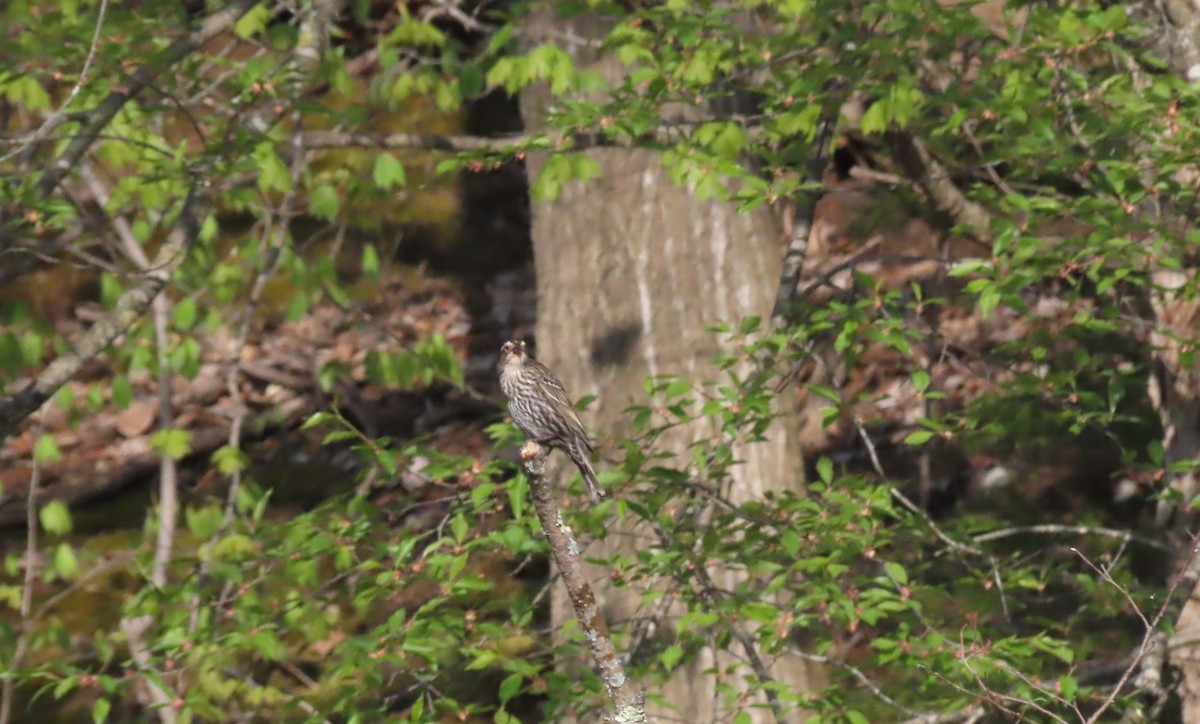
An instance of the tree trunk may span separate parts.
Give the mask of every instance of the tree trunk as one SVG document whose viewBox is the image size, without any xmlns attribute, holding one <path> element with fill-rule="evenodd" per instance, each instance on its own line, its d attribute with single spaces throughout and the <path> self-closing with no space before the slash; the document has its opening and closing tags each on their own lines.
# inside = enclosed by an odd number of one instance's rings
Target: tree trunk
<svg viewBox="0 0 1200 724">
<path fill-rule="evenodd" d="M 1200 458 L 1200 363 L 1189 349 L 1189 341 L 1200 338 L 1200 306 L 1193 297 L 1200 274 L 1186 256 L 1184 269 L 1156 269 L 1151 275 L 1150 299 L 1154 314 L 1154 326 L 1150 335 L 1156 369 L 1149 382 L 1150 397 L 1163 423 L 1164 468 L 1176 462 Z M 1164 60 L 1175 73 L 1194 82 L 1200 70 L 1200 6 L 1199 0 L 1165 0 L 1161 2 L 1138 1 L 1130 4 L 1129 12 L 1135 19 L 1152 25 L 1155 31 L 1142 38 L 1151 52 Z M 1166 660 L 1176 671 L 1176 689 L 1183 721 L 1200 721 L 1200 645 L 1193 643 L 1170 649 Z M 1156 517 L 1159 527 L 1179 529 L 1185 542 L 1188 528 L 1194 530 L 1197 515 L 1186 506 L 1198 492 L 1196 474 L 1190 471 L 1167 477 L 1168 483 L 1182 495 L 1183 503 L 1160 502 Z M 1176 636 L 1193 641 L 1200 628 L 1200 583 L 1196 583 L 1200 557 L 1180 555 L 1191 563 L 1183 585 L 1192 588 L 1176 622 Z M 1187 239 L 1186 216 L 1171 208 L 1164 208 L 1153 198 L 1143 204 L 1141 210 L 1180 239 Z M 1175 181 L 1194 187 L 1200 184 L 1200 171 L 1195 166 L 1174 171 Z M 1160 173 L 1145 161 L 1148 186 Z M 1158 672 L 1151 672 L 1157 681 Z"/>
<path fill-rule="evenodd" d="M 583 421 L 596 431 L 600 471 L 613 449 L 610 440 L 628 433 L 627 406 L 645 402 L 643 383 L 647 375 L 676 374 L 699 384 L 717 379 L 718 370 L 711 362 L 720 340 L 705 327 L 720 321 L 736 323 L 748 314 L 769 318 L 781 269 L 783 228 L 765 206 L 750 214 L 738 214 L 733 204 L 696 200 L 690 192 L 671 184 L 655 151 L 608 148 L 587 152 L 603 169 L 599 178 L 565 185 L 555 202 L 534 203 L 532 231 L 538 294 L 537 356 L 558 373 L 574 396 L 597 396 Z M 740 449 L 731 494 L 736 503 L 760 497 L 768 489 L 803 489 L 803 464 L 794 415 L 784 415 L 774 422 L 766 440 Z M 740 649 L 727 652 L 705 651 L 693 666 L 677 671 L 667 686 L 647 693 L 665 698 L 671 709 L 648 707 L 647 715 L 694 722 L 731 720 L 715 691 L 719 675 L 702 673 L 715 665 L 719 671 L 745 655 Z M 598 38 L 605 23 L 595 17 L 560 20 L 544 7 L 531 13 L 524 26 L 530 46 L 555 38 Z M 607 587 L 608 570 L 593 567 L 588 570 L 609 623 L 615 626 L 649 611 L 639 611 L 639 596 Z M 770 676 L 796 690 L 811 690 L 818 677 L 802 660 L 782 656 L 770 663 Z M 661 437 L 656 448 L 686 457 L 688 444 L 716 433 L 703 421 Z M 598 556 L 644 548 L 649 530 L 612 530 Z M 613 60 L 596 57 L 582 42 L 574 54 L 578 69 L 600 70 L 612 83 L 625 71 Z M 521 104 L 527 123 L 536 129 L 550 99 L 544 88 L 524 93 Z M 556 587 L 553 614 L 556 630 L 572 614 L 561 590 Z M 736 585 L 731 573 L 713 572 L 717 585 L 729 589 Z M 531 180 L 536 178 L 545 159 L 534 154 L 527 163 Z M 723 682 L 739 688 L 745 668 Z M 775 721 L 765 710 L 752 710 L 761 721 Z M 629 492 L 617 487 L 608 493 L 619 498 Z"/>
</svg>

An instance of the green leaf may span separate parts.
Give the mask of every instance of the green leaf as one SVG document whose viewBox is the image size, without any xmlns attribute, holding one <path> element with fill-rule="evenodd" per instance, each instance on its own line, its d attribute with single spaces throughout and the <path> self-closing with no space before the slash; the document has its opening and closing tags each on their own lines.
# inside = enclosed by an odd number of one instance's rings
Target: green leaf
<svg viewBox="0 0 1200 724">
<path fill-rule="evenodd" d="M 103 724 L 107 721 L 111 708 L 110 702 L 105 698 L 98 698 L 93 705 L 92 714 L 92 719 L 95 724 Z"/>
<path fill-rule="evenodd" d="M 1058 681 L 1059 689 L 1064 700 L 1070 702 L 1074 700 L 1078 689 L 1078 683 L 1072 676 L 1061 676 Z"/>
<path fill-rule="evenodd" d="M 957 262 L 950 270 L 948 276 L 955 277 L 960 277 L 972 275 L 982 271 L 989 271 L 991 262 L 983 259 L 968 259 Z"/>
<path fill-rule="evenodd" d="M 754 315 L 743 318 L 739 325 L 739 331 L 743 336 L 755 332 L 761 327 L 762 319 L 760 316 Z"/>
<path fill-rule="evenodd" d="M 170 355 L 170 365 L 175 369 L 186 379 L 194 379 L 199 372 L 201 359 L 201 352 L 199 344 L 195 338 L 185 338 Z"/>
<path fill-rule="evenodd" d="M 455 540 L 459 542 L 463 541 L 469 529 L 469 525 L 465 517 L 460 513 L 453 518 L 451 525 L 451 530 Z"/>
<path fill-rule="evenodd" d="M 114 307 L 122 294 L 123 288 L 119 280 L 115 275 L 108 273 L 101 274 L 101 300 L 105 307 L 110 309 Z"/>
<path fill-rule="evenodd" d="M 296 322 L 304 318 L 307 313 L 309 308 L 309 304 L 307 296 L 303 291 L 298 291 L 292 296 L 286 312 L 286 317 L 288 321 Z"/>
<path fill-rule="evenodd" d="M 173 322 L 176 329 L 185 332 L 190 330 L 195 324 L 197 317 L 197 304 L 193 298 L 188 297 L 175 304 L 173 311 Z"/>
<path fill-rule="evenodd" d="M 310 429 L 321 425 L 334 424 L 340 422 L 337 416 L 328 412 L 319 411 L 310 415 L 303 423 L 301 429 Z"/>
<path fill-rule="evenodd" d="M 24 361 L 26 366 L 35 366 L 41 363 L 45 353 L 45 349 L 42 337 L 34 332 L 27 332 L 21 336 L 21 345 Z"/>
<path fill-rule="evenodd" d="M 67 506 L 62 501 L 54 500 L 44 505 L 39 512 L 39 520 L 43 529 L 54 535 L 61 535 L 69 532 L 72 527 L 71 515 Z"/>
<path fill-rule="evenodd" d="M 93 413 L 99 412 L 104 404 L 104 396 L 101 388 L 98 384 L 94 383 L 89 385 L 87 393 L 87 406 L 89 411 Z"/>
<path fill-rule="evenodd" d="M 41 110 L 50 109 L 51 99 L 49 94 L 42 85 L 38 78 L 32 75 L 23 75 L 10 80 L 6 85 L 0 85 L 4 92 L 4 96 L 12 102 L 24 106 L 30 110 Z"/>
<path fill-rule="evenodd" d="M 836 404 L 841 404 L 842 401 L 840 393 L 835 389 L 826 385 L 813 383 L 804 385 L 806 389 Z"/>
<path fill-rule="evenodd" d="M 980 292 L 978 304 L 980 316 L 985 319 L 990 316 L 991 312 L 997 307 L 1001 299 L 1001 294 L 999 288 L 994 285 L 990 285 Z"/>
<path fill-rule="evenodd" d="M 192 435 L 189 431 L 173 428 L 158 431 L 151 437 L 149 445 L 152 450 L 160 450 L 164 455 L 179 461 L 191 453 L 191 441 Z"/>
<path fill-rule="evenodd" d="M 665 670 L 669 671 L 674 668 L 682 658 L 684 651 L 679 645 L 670 645 L 658 656 Z"/>
<path fill-rule="evenodd" d="M 184 512 L 188 528 L 198 539 L 205 540 L 211 538 L 220 528 L 223 518 L 223 510 L 217 506 L 206 506 L 202 508 L 189 508 Z"/>
<path fill-rule="evenodd" d="M 52 567 L 54 572 L 59 576 L 66 579 L 73 577 L 79 571 L 79 566 L 77 558 L 71 546 L 65 543 L 57 545 L 54 553 Z"/>
<path fill-rule="evenodd" d="M 215 214 L 209 214 L 202 223 L 200 231 L 197 239 L 203 243 L 208 243 L 214 240 L 219 230 L 219 224 Z"/>
<path fill-rule="evenodd" d="M 61 453 L 52 435 L 46 434 L 42 434 L 36 441 L 33 452 L 35 460 L 42 465 L 47 465 L 61 460 Z"/>
<path fill-rule="evenodd" d="M 678 378 L 669 382 L 663 393 L 666 398 L 675 398 L 687 393 L 692 389 L 692 384 L 689 380 Z"/>
<path fill-rule="evenodd" d="M 520 690 L 521 685 L 524 681 L 524 676 L 519 673 L 514 673 L 505 678 L 501 683 L 499 687 L 499 700 L 502 705 L 506 703 L 514 697 Z"/>
<path fill-rule="evenodd" d="M 907 574 L 902 565 L 892 561 L 887 561 L 884 565 L 889 576 L 897 585 L 906 585 L 908 581 Z"/>
<path fill-rule="evenodd" d="M 860 123 L 860 129 L 863 134 L 870 135 L 883 132 L 887 129 L 888 123 L 888 119 L 885 113 L 885 101 L 880 100 L 873 103 L 862 116 Z"/>
<path fill-rule="evenodd" d="M 919 430 L 911 433 L 905 438 L 904 442 L 908 445 L 920 445 L 926 443 L 933 437 L 934 433 L 929 430 Z"/>
<path fill-rule="evenodd" d="M 0 368 L 10 374 L 19 373 L 25 366 L 24 357 L 17 336 L 9 332 L 0 334 Z"/>
<path fill-rule="evenodd" d="M 217 466 L 219 472 L 223 475 L 230 476 L 237 472 L 245 469 L 249 461 L 247 455 L 239 449 L 226 445 L 215 450 L 212 456 L 213 461 Z"/>
<path fill-rule="evenodd" d="M 820 480 L 826 484 L 832 484 L 833 478 L 833 464 L 831 459 L 823 456 L 817 462 L 816 467 Z"/>
<path fill-rule="evenodd" d="M 793 530 L 789 529 L 784 531 L 780 538 L 780 545 L 789 555 L 796 556 L 800 552 L 801 542 L 799 535 Z"/>
<path fill-rule="evenodd" d="M 269 661 L 282 661 L 287 655 L 287 649 L 282 644 L 272 631 L 263 629 L 256 632 L 251 636 L 251 642 L 254 647 L 263 658 Z"/>
<path fill-rule="evenodd" d="M 333 221 L 337 218 L 340 208 L 340 199 L 334 187 L 327 183 L 321 183 L 311 193 L 309 199 L 309 212 L 314 216 L 327 221 Z"/>
<path fill-rule="evenodd" d="M 402 186 L 406 183 L 406 177 L 403 165 L 389 153 L 380 153 L 376 158 L 373 171 L 373 179 L 376 186 L 385 191 L 395 185 Z"/>
<path fill-rule="evenodd" d="M 237 558 L 254 553 L 257 549 L 254 540 L 243 534 L 234 534 L 226 536 L 219 541 L 213 549 L 215 559 Z"/>
<path fill-rule="evenodd" d="M 266 4 L 258 4 L 252 8 L 235 23 L 234 30 L 241 39 L 247 39 L 264 31 L 270 16 L 270 10 Z"/>
<path fill-rule="evenodd" d="M 372 277 L 378 276 L 380 269 L 380 263 L 377 251 L 373 244 L 369 243 L 363 246 L 361 266 L 363 274 Z"/>
<path fill-rule="evenodd" d="M 62 410 L 68 412 L 74 410 L 75 406 L 75 398 L 74 391 L 68 386 L 62 386 L 55 394 L 55 401 Z"/>
<path fill-rule="evenodd" d="M 113 404 L 123 410 L 128 408 L 134 397 L 134 391 L 127 378 L 123 375 L 116 375 L 112 380 L 111 396 Z"/>
</svg>

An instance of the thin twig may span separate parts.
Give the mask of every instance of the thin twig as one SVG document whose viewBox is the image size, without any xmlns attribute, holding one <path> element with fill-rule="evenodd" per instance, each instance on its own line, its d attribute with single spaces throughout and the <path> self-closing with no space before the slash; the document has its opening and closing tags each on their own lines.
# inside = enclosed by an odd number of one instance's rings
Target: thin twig
<svg viewBox="0 0 1200 724">
<path fill-rule="evenodd" d="M 175 459 L 165 448 L 160 455 L 160 474 L 158 527 L 154 558 L 151 570 L 151 581 L 159 590 L 166 585 L 167 571 L 173 548 L 178 510 L 178 485 L 177 464 Z M 158 422 L 160 431 L 168 431 L 174 426 L 174 420 L 172 403 L 173 373 L 169 352 L 168 321 L 172 304 L 165 294 L 158 294 L 153 303 L 155 334 L 159 371 L 159 401 Z"/>
<path fill-rule="evenodd" d="M 768 703 L 777 722 L 785 722 L 782 705 L 775 687 L 775 680 L 770 674 L 766 666 L 759 655 L 753 640 L 748 633 L 735 622 L 730 622 L 730 632 L 742 647 L 749 663 L 765 693 Z M 701 588 L 702 596 L 711 599 L 708 604 L 713 605 L 718 594 L 723 593 L 715 585 L 704 565 L 704 561 L 697 561 L 694 566 L 694 571 Z"/>
<path fill-rule="evenodd" d="M 166 585 L 167 569 L 172 554 L 178 511 L 178 469 L 176 460 L 164 450 L 160 457 L 159 519 L 154 558 L 151 569 L 151 582 L 160 589 Z M 172 302 L 161 292 L 152 302 L 159 373 L 159 404 L 158 421 L 160 430 L 168 430 L 173 427 L 173 411 L 172 400 L 173 378 L 169 353 L 168 322 Z M 152 263 L 137 240 L 129 223 L 122 216 L 113 216 L 110 221 L 124 252 L 144 274 L 152 270 Z M 110 195 L 86 161 L 80 168 L 81 176 L 101 208 L 107 208 Z"/>
<path fill-rule="evenodd" d="M 1031 534 L 1046 534 L 1050 535 L 1069 534 L 1112 538 L 1127 543 L 1132 541 L 1164 551 L 1170 551 L 1170 547 L 1160 542 L 1132 532 L 1106 528 L 1076 525 L 1048 524 L 1034 525 L 1005 528 L 975 535 L 971 537 L 975 542 L 980 543 L 1015 536 Z"/>
<path fill-rule="evenodd" d="M 160 493 L 157 535 L 150 579 L 155 587 L 161 589 L 166 585 L 168 567 L 173 549 L 178 507 L 177 463 L 164 449 L 160 456 Z M 149 675 L 151 664 L 150 649 L 143 639 L 153 623 L 153 617 L 143 616 L 122 618 L 119 625 L 128 638 L 131 653 L 155 704 L 160 722 L 170 724 L 175 721 L 172 699 L 156 680 Z M 172 389 L 172 374 L 168 350 L 167 324 L 171 302 L 160 292 L 152 301 L 154 315 L 159 371 L 159 428 L 165 430 L 173 426 Z M 114 216 L 110 220 L 123 252 L 145 275 L 154 270 L 154 264 L 145 253 L 124 217 Z M 109 194 L 87 163 L 81 164 L 81 175 L 102 209 L 109 202 Z"/>
<path fill-rule="evenodd" d="M 174 707 L 174 699 L 160 684 L 160 678 L 152 665 L 151 649 L 145 641 L 145 635 L 155 619 L 149 615 L 122 618 L 120 628 L 126 636 L 130 653 L 134 661 L 135 666 L 145 682 L 159 720 L 163 724 L 175 724 L 177 719 Z"/>
<path fill-rule="evenodd" d="M 1109 582 L 1125 595 L 1146 627 L 1146 632 L 1137 651 L 1115 686 L 1103 703 L 1088 718 L 1086 724 L 1092 724 L 1099 721 L 1104 712 L 1110 707 L 1155 644 L 1159 625 L 1168 610 L 1181 582 L 1186 578 L 1200 548 L 1194 538 L 1189 552 L 1165 597 L 1162 605 L 1152 619 L 1148 621 L 1126 590 L 1113 580 L 1107 572 L 1098 568 L 1080 553 L 1080 557 Z"/>
<path fill-rule="evenodd" d="M 789 652 L 801 659 L 811 662 L 838 668 L 849 674 L 857 680 L 874 696 L 886 704 L 902 712 L 916 721 L 923 721 L 930 715 L 917 712 L 890 697 L 861 670 L 856 667 L 841 660 L 830 656 L 807 653 L 794 646 L 788 646 Z"/>
<path fill-rule="evenodd" d="M 22 665 L 27 649 L 30 630 L 33 588 L 36 568 L 38 523 L 37 496 L 41 474 L 41 467 L 35 453 L 27 497 L 26 523 L 27 531 L 24 560 L 25 568 L 19 614 L 21 623 L 21 633 L 18 639 L 0 695 L 0 724 L 8 724 L 10 720 L 17 671 Z"/>
</svg>

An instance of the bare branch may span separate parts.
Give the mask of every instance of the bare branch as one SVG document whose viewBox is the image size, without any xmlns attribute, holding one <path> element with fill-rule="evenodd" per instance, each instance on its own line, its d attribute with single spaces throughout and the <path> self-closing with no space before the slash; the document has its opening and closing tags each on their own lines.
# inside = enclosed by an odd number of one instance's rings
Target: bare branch
<svg viewBox="0 0 1200 724">
<path fill-rule="evenodd" d="M 160 722 L 164 724 L 174 724 L 177 720 L 172 697 L 163 689 L 153 671 L 150 647 L 146 643 L 144 637 L 153 621 L 153 616 L 144 615 L 133 618 L 123 618 L 120 623 L 121 630 L 126 635 L 131 655 L 146 684 Z"/>
<path fill-rule="evenodd" d="M 293 59 L 298 70 L 306 77 L 310 76 L 315 72 L 328 45 L 331 30 L 344 6 L 344 0 L 314 0 L 311 8 L 300 24 L 297 47 L 293 53 Z"/>
<path fill-rule="evenodd" d="M 32 597 L 36 566 L 38 521 L 37 508 L 37 496 L 41 475 L 41 467 L 35 453 L 33 460 L 32 474 L 27 495 L 27 511 L 26 520 L 27 534 L 24 560 L 25 570 L 19 612 L 21 624 L 21 632 L 10 662 L 8 676 L 5 677 L 0 695 L 0 724 L 9 724 L 14 693 L 16 671 L 22 665 L 28 645 L 29 628 L 31 623 Z"/>
<path fill-rule="evenodd" d="M 1087 724 L 1100 721 L 1103 714 L 1112 705 L 1148 656 L 1153 663 L 1159 663 L 1162 659 L 1156 652 L 1163 646 L 1158 629 L 1163 619 L 1172 607 L 1172 602 L 1177 591 L 1186 580 L 1190 583 L 1192 567 L 1200 550 L 1193 539 L 1189 553 L 1182 565 L 1179 574 L 1175 577 L 1158 610 L 1151 619 L 1147 619 L 1128 592 L 1112 578 L 1108 571 L 1098 567 L 1076 550 L 1081 558 L 1099 574 L 1101 578 L 1115 587 L 1125 596 L 1145 626 L 1145 634 L 1129 664 L 1107 698 L 1087 719 Z"/>
<path fill-rule="evenodd" d="M 784 257 L 780 280 L 771 314 L 772 323 L 780 327 L 786 323 L 796 296 L 801 275 L 806 258 L 817 204 L 823 192 L 821 185 L 827 160 L 826 153 L 833 126 L 833 122 L 827 119 L 822 124 L 821 131 L 809 150 L 810 156 L 806 171 L 805 183 L 809 188 L 802 187 L 791 214 L 791 228 L 788 245 Z"/>
<path fill-rule="evenodd" d="M 178 502 L 177 467 L 175 459 L 163 451 L 160 457 L 159 522 L 154 559 L 151 571 L 151 582 L 160 589 L 166 584 L 166 574 L 172 551 L 176 526 Z M 165 430 L 173 427 L 172 382 L 173 375 L 169 358 L 167 332 L 171 303 L 165 295 L 159 294 L 154 298 L 153 305 L 159 373 L 159 429 Z M 123 251 L 143 273 L 151 271 L 153 266 L 134 234 L 131 226 L 123 217 L 117 216 L 109 219 Z M 81 175 L 99 205 L 103 208 L 107 206 L 110 195 L 88 163 L 81 165 Z"/>
<path fill-rule="evenodd" d="M 167 580 L 167 568 L 172 554 L 178 510 L 178 471 L 176 461 L 166 450 L 161 450 L 160 466 L 158 527 L 154 559 L 151 571 L 151 581 L 158 588 L 163 588 Z M 153 302 L 153 312 L 159 372 L 159 401 L 158 424 L 160 430 L 168 430 L 174 426 L 172 399 L 172 380 L 174 375 L 169 355 L 168 320 L 172 304 L 166 295 L 158 294 Z"/>
<path fill-rule="evenodd" d="M 948 215 L 967 232 L 977 237 L 984 238 L 988 235 L 992 217 L 982 206 L 968 198 L 953 182 L 947 172 L 928 150 L 921 140 L 904 131 L 894 131 L 888 134 L 892 145 L 892 155 L 908 177 L 924 186 L 938 210 Z"/>
<path fill-rule="evenodd" d="M 1126 543 L 1132 541 L 1151 547 L 1166 551 L 1171 550 L 1168 546 L 1158 541 L 1127 531 L 1099 527 L 1075 525 L 1043 524 L 1037 525 L 1012 527 L 992 531 L 972 536 L 975 542 L 983 542 L 1021 535 L 1032 534 L 1057 535 L 1061 534 L 1093 536 L 1113 538 Z"/>
<path fill-rule="evenodd" d="M 583 563 L 580 546 L 562 519 L 561 512 L 553 499 L 553 486 L 545 475 L 545 459 L 548 451 L 531 440 L 522 447 L 521 455 L 529 482 L 534 505 L 551 550 L 556 565 L 561 574 L 580 627 L 584 634 L 608 696 L 615 703 L 616 711 L 613 720 L 619 724 L 642 724 L 646 722 L 644 695 L 627 677 L 621 659 L 613 644 L 603 615 L 583 571 Z"/>
</svg>

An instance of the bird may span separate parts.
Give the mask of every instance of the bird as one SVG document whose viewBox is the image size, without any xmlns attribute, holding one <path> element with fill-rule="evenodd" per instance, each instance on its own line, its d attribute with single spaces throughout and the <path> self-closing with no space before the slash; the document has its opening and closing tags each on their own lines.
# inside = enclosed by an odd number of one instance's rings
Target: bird
<svg viewBox="0 0 1200 724">
<path fill-rule="evenodd" d="M 552 371 L 529 355 L 524 341 L 510 340 L 502 344 L 498 368 L 501 389 L 507 399 L 509 412 L 518 428 L 531 440 L 543 446 L 564 451 L 582 474 L 591 499 L 596 503 L 604 496 L 589 458 L 593 451 L 593 447 L 562 382 Z"/>
</svg>

